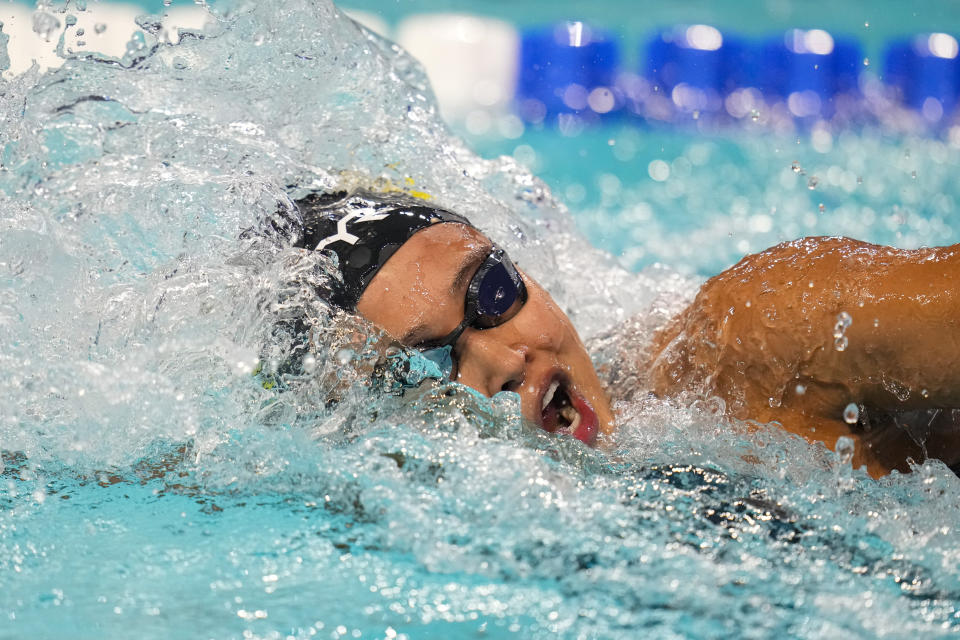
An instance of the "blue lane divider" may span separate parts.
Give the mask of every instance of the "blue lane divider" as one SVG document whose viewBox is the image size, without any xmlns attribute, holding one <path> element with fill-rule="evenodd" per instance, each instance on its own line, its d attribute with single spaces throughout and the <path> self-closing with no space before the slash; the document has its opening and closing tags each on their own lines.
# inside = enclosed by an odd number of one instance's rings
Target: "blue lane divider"
<svg viewBox="0 0 960 640">
<path fill-rule="evenodd" d="M 551 27 L 534 29 L 522 33 L 516 97 L 519 113 L 528 122 L 542 122 L 559 114 L 570 114 L 589 123 L 609 114 L 625 111 L 662 120 L 706 114 L 716 117 L 744 117 L 743 105 L 782 105 L 779 112 L 803 122 L 830 118 L 838 113 L 838 98 L 843 97 L 845 106 L 860 100 L 860 77 L 866 63 L 859 41 L 818 29 L 795 29 L 762 39 L 748 39 L 705 25 L 681 25 L 659 31 L 644 42 L 640 49 L 639 74 L 621 67 L 618 46 L 612 34 L 576 21 Z M 883 79 L 893 99 L 921 113 L 931 123 L 946 120 L 960 103 L 960 60 L 957 41 L 952 35 L 933 33 L 891 43 L 886 50 Z M 745 91 L 751 93 L 745 100 L 735 95 Z"/>
<path fill-rule="evenodd" d="M 620 57 L 618 45 L 610 32 L 593 29 L 581 22 L 568 22 L 548 28 L 529 31 L 521 36 L 520 65 L 516 95 L 520 114 L 526 121 L 537 122 L 558 114 L 580 114 L 588 119 L 617 110 L 623 102 L 616 93 L 616 75 L 620 66 Z"/>
<path fill-rule="evenodd" d="M 906 105 L 921 112 L 928 121 L 937 122 L 956 108 L 960 94 L 960 59 L 958 55 L 958 42 L 953 36 L 943 33 L 931 33 L 917 36 L 908 40 L 901 40 L 890 43 L 885 51 L 884 80 Z"/>
<path fill-rule="evenodd" d="M 838 40 L 826 31 L 816 29 L 808 30 L 792 29 L 781 37 L 775 37 L 762 42 L 758 86 L 765 96 L 775 96 L 786 100 L 789 111 L 797 118 L 819 118 L 833 115 L 833 98 L 840 93 L 856 91 L 858 83 L 859 70 L 857 63 L 863 59 L 858 44 L 850 39 Z"/>
<path fill-rule="evenodd" d="M 682 111 L 713 111 L 722 107 L 722 95 L 726 86 L 727 64 L 726 55 L 729 47 L 720 31 L 708 25 L 677 26 L 656 35 L 649 40 L 645 48 L 646 58 L 645 75 L 656 91 L 667 97 Z"/>
</svg>

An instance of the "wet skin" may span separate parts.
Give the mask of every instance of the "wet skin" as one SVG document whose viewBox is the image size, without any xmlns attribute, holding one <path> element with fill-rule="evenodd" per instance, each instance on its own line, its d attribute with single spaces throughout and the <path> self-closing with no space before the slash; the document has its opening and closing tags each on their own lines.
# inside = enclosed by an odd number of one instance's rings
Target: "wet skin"
<svg viewBox="0 0 960 640">
<path fill-rule="evenodd" d="M 608 399 L 585 348 L 570 321 L 545 290 L 526 274 L 522 274 L 529 298 L 517 314 L 502 325 L 481 330 L 468 328 L 454 345 L 455 380 L 490 397 L 503 390 L 519 393 L 523 417 L 548 431 L 568 433 L 593 446 L 599 434 L 611 433 L 615 423 Z M 415 234 L 393 254 L 367 287 L 357 306 L 357 312 L 409 347 L 445 336 L 463 321 L 465 298 L 470 279 L 489 252 L 492 244 L 481 232 L 459 223 L 436 224 Z M 557 418 L 556 406 L 565 400 L 577 413 L 572 423 Z"/>
<path fill-rule="evenodd" d="M 652 385 L 656 395 L 669 396 L 687 392 L 722 398 L 731 416 L 763 422 L 778 421 L 784 429 L 834 448 L 840 435 L 855 440 L 854 466 L 865 464 L 874 477 L 908 466 L 906 459 L 938 458 L 951 465 L 960 461 L 960 338 L 960 246 L 901 250 L 840 238 L 809 238 L 779 245 L 745 259 L 704 284 L 693 303 L 658 335 L 650 364 Z M 844 410 L 851 402 L 860 406 L 860 417 L 851 424 L 844 420 Z M 852 321 L 837 339 L 839 314 L 848 313 Z M 908 429 L 924 441 L 925 450 L 909 436 Z"/>
<path fill-rule="evenodd" d="M 651 387 L 657 396 L 720 397 L 731 417 L 763 423 L 776 422 L 786 430 L 834 449 L 840 436 L 855 440 L 854 464 L 879 477 L 894 469 L 907 470 L 909 459 L 939 458 L 951 466 L 960 462 L 960 368 L 955 365 L 960 346 L 960 246 L 903 251 L 842 238 L 806 238 L 752 255 L 705 283 L 692 304 L 657 335 L 649 364 Z M 615 427 L 610 404 L 579 337 L 564 313 L 537 283 L 524 274 L 530 298 L 518 314 L 500 326 L 483 330 L 467 329 L 455 346 L 456 380 L 490 397 L 503 389 L 519 393 L 525 418 L 547 430 L 571 433 L 589 444 Z M 439 224 L 417 233 L 395 253 L 370 284 L 356 308 L 362 315 L 408 346 L 444 336 L 463 319 L 466 284 L 490 249 L 490 241 L 476 230 L 459 224 Z M 555 382 L 567 394 L 588 428 L 576 432 L 543 407 Z M 851 403 L 858 406 L 859 417 L 845 420 L 844 411 Z M 849 326 L 837 327 L 842 313 L 850 316 Z"/>
</svg>

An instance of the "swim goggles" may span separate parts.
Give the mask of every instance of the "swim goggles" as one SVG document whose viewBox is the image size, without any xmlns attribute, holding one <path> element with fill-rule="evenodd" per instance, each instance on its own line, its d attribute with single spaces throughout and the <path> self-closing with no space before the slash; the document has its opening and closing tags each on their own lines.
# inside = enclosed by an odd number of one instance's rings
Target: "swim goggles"
<svg viewBox="0 0 960 640">
<path fill-rule="evenodd" d="M 470 281 L 466 293 L 464 319 L 453 331 L 441 338 L 421 343 L 415 346 L 426 358 L 435 362 L 448 377 L 452 371 L 451 353 L 456 343 L 467 328 L 482 330 L 502 325 L 517 315 L 527 300 L 527 291 L 522 278 L 513 263 L 502 249 L 494 245 Z"/>
</svg>

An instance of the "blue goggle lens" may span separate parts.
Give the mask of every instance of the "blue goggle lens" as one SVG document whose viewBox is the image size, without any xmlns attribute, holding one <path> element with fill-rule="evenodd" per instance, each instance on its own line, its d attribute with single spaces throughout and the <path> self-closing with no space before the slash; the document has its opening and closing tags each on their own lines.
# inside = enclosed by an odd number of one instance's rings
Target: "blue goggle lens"
<svg viewBox="0 0 960 640">
<path fill-rule="evenodd" d="M 496 317 L 504 315 L 519 297 L 517 282 L 511 275 L 503 264 L 499 263 L 488 270 L 477 288 L 475 303 L 478 317 Z"/>
<path fill-rule="evenodd" d="M 457 328 L 443 338 L 422 343 L 416 347 L 426 354 L 437 347 L 452 347 L 466 328 L 487 329 L 503 324 L 515 316 L 526 302 L 527 296 L 526 288 L 519 273 L 502 250 L 494 246 L 471 280 L 466 295 L 464 319 Z"/>
</svg>

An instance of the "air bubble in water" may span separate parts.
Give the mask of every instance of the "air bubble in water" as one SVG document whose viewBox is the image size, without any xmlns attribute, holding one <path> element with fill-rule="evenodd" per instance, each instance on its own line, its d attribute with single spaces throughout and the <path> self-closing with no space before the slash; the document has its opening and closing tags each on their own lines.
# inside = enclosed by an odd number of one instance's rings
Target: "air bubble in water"
<svg viewBox="0 0 960 640">
<path fill-rule="evenodd" d="M 94 29 L 95 33 L 100 34 L 101 34 L 106 31 L 107 27 L 108 26 L 104 23 L 96 23 L 94 27 Z"/>
<path fill-rule="evenodd" d="M 819 203 L 818 208 L 819 213 L 821 213 L 821 214 L 825 212 L 825 206 L 823 203 Z"/>
<path fill-rule="evenodd" d="M 355 354 L 353 350 L 348 348 L 342 348 L 336 352 L 336 357 L 338 361 L 341 365 L 347 365 L 352 361 Z"/>
<path fill-rule="evenodd" d="M 802 168 L 799 162 L 800 161 L 794 161 L 792 162 L 791 169 L 792 169 L 794 173 L 800 174 L 802 170 Z"/>
<path fill-rule="evenodd" d="M 852 425 L 857 423 L 859 419 L 859 413 L 860 415 L 859 406 L 855 403 L 849 403 L 845 408 L 843 412 L 843 418 L 846 423 Z"/>
<path fill-rule="evenodd" d="M 819 181 L 817 177 L 815 176 L 811 176 L 808 181 L 807 187 L 811 190 L 815 190 L 817 188 Z"/>
<path fill-rule="evenodd" d="M 755 122 L 759 120 L 761 114 L 760 114 L 759 110 L 755 109 L 753 109 L 750 113 L 751 120 Z"/>
<path fill-rule="evenodd" d="M 316 370 L 317 362 L 316 358 L 312 355 L 308 355 L 302 359 L 302 370 L 306 373 L 311 373 Z"/>
<path fill-rule="evenodd" d="M 801 396 L 805 394 L 807 389 L 805 385 L 801 384 L 797 384 L 795 388 L 795 391 L 798 396 Z"/>
<path fill-rule="evenodd" d="M 79 38 L 79 36 L 83 36 L 85 33 L 85 32 L 84 28 L 81 27 L 76 30 L 76 34 Z"/>
</svg>

